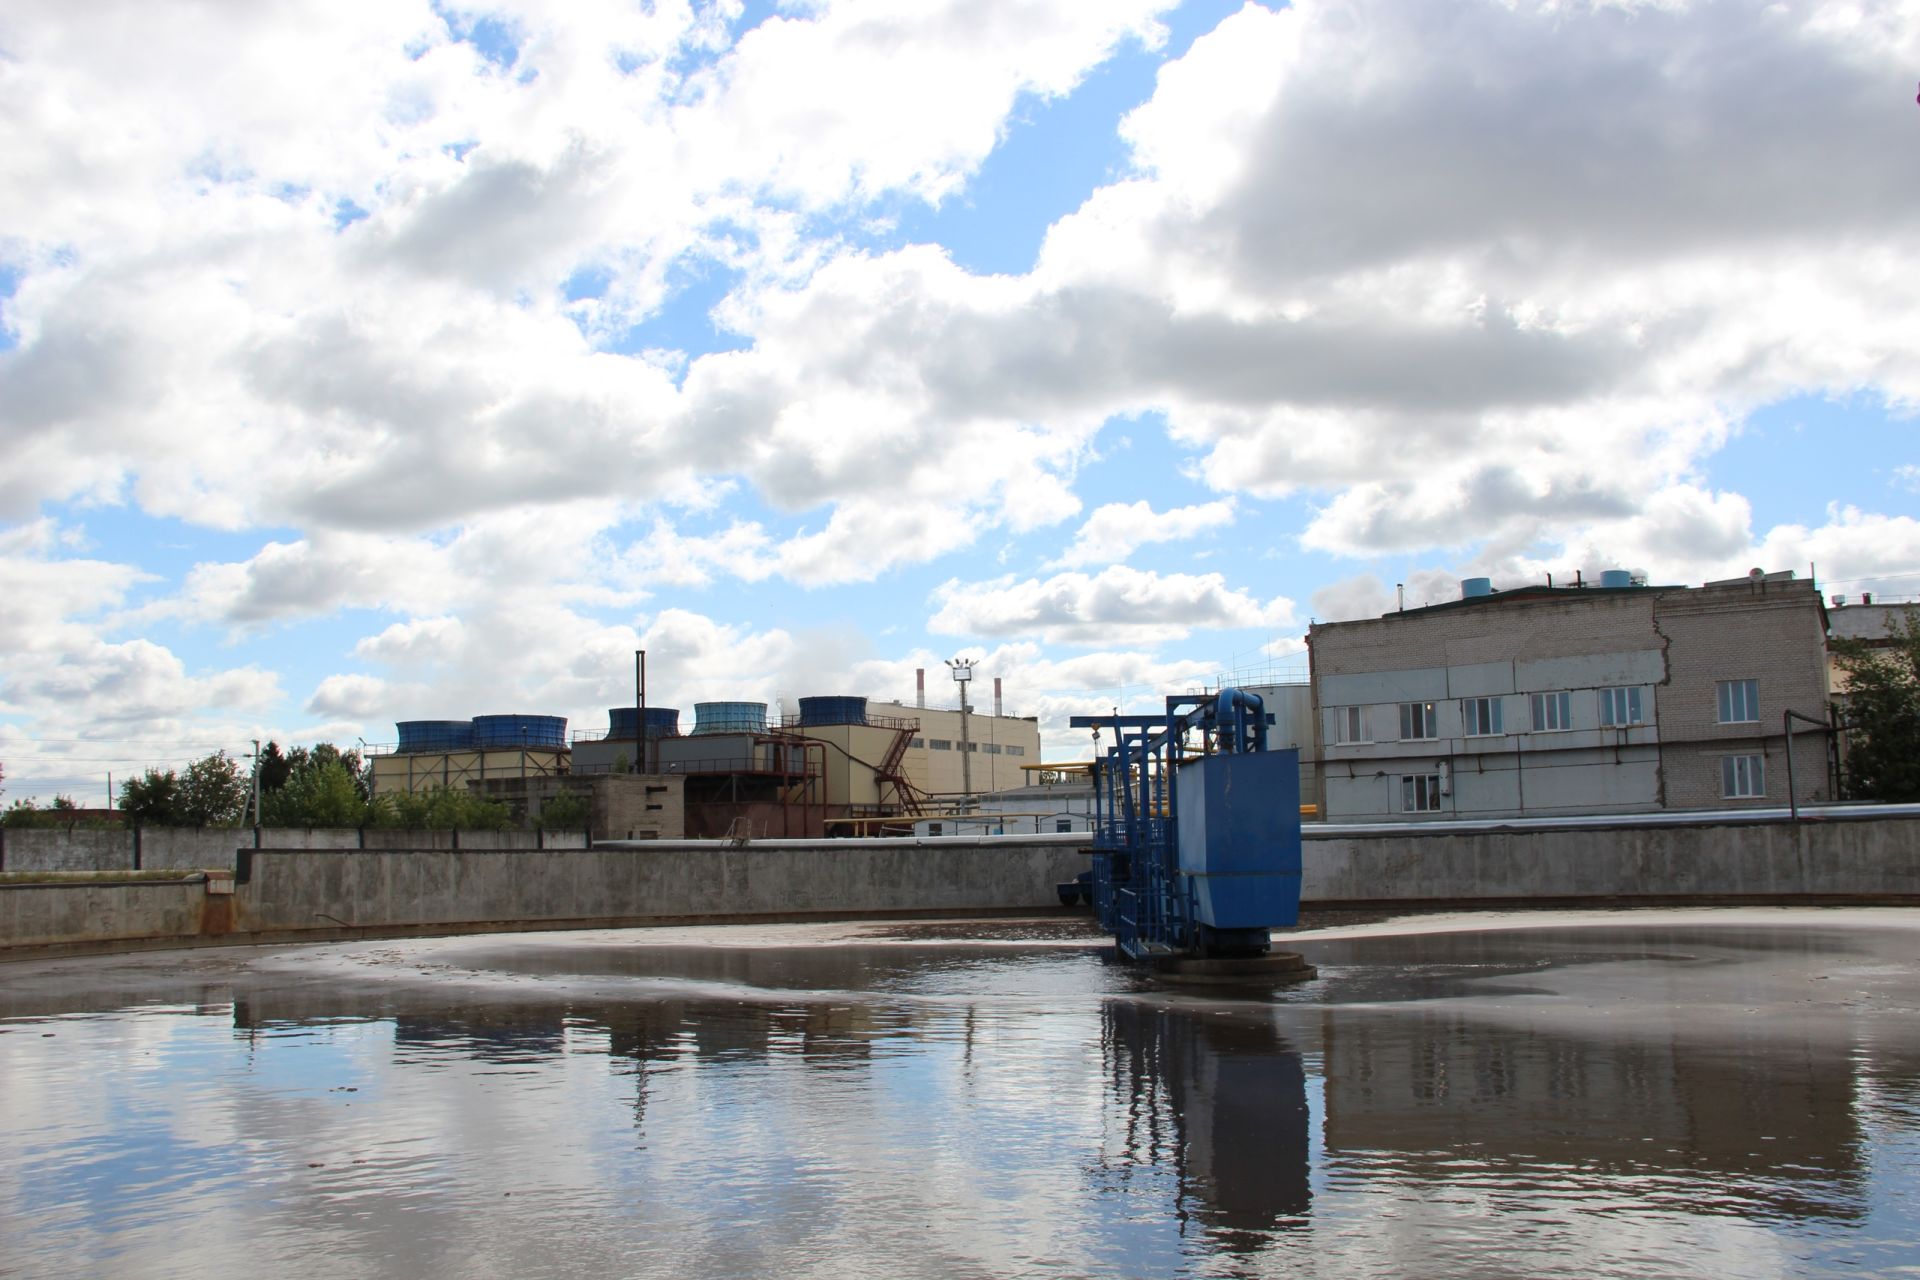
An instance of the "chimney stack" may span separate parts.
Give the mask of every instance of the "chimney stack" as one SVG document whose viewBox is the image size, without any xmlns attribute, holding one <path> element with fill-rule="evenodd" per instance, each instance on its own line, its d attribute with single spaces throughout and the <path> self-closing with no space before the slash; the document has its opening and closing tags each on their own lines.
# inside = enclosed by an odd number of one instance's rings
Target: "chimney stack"
<svg viewBox="0 0 1920 1280">
<path fill-rule="evenodd" d="M 916 669 L 916 706 L 922 709 L 926 707 L 925 680 L 925 669 Z"/>
<path fill-rule="evenodd" d="M 1003 714 L 1002 691 L 1002 679 L 997 676 L 994 680 L 993 713 L 995 717 L 999 717 Z"/>
</svg>

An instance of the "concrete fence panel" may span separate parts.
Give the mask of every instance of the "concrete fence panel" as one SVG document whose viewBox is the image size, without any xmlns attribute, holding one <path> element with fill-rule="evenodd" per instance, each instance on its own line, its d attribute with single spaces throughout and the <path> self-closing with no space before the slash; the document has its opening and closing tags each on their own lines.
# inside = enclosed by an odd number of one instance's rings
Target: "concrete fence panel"
<svg viewBox="0 0 1920 1280">
<path fill-rule="evenodd" d="M 4 840 L 4 870 L 10 872 L 47 871 L 98 871 L 129 870 L 134 868 L 134 834 L 126 829 L 46 828 L 42 829 L 10 829 L 0 832 L 0 840 Z"/>
</svg>

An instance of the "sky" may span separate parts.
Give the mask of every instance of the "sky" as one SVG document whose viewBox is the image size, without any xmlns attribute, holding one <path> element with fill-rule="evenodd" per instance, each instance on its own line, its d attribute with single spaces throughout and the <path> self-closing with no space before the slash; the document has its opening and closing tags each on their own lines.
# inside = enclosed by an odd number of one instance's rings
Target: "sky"
<svg viewBox="0 0 1920 1280">
<path fill-rule="evenodd" d="M 271 740 L 392 743 L 395 721 L 513 712 L 561 715 L 590 732 L 633 698 L 633 651 L 648 651 L 648 702 L 676 707 L 845 693 L 911 701 L 916 667 L 950 705 L 949 657 L 1004 681 L 1008 713 L 1039 716 L 1050 759 L 1085 754 L 1065 719 L 1219 682 L 1301 677 L 1306 626 L 1451 598 L 1469 575 L 1505 586 L 1622 566 L 1674 584 L 1791 568 L 1835 594 L 1920 598 L 1920 2 L 1686 3 L 1680 0 L 1302 0 L 1294 5 L 1028 0 L 180 4 L 11 0 L 0 16 L 0 799 L 106 801 L 109 778 Z"/>
</svg>

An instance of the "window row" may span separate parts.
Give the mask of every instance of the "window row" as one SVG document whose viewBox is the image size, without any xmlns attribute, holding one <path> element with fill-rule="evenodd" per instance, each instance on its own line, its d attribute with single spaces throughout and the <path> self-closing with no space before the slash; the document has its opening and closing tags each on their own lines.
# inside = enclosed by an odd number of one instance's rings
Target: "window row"
<svg viewBox="0 0 1920 1280">
<path fill-rule="evenodd" d="M 992 743 L 967 743 L 966 750 L 970 752 L 990 754 L 1004 754 L 1012 756 L 1025 756 L 1024 746 Z M 913 738 L 911 745 L 917 747 L 924 746 L 928 749 L 945 751 L 957 749 L 953 740 Z"/>
<path fill-rule="evenodd" d="M 1721 757 L 1722 797 L 1731 799 L 1765 797 L 1765 762 L 1763 756 L 1752 754 Z M 1435 773 L 1400 776 L 1400 811 L 1408 813 L 1439 812 L 1442 808 L 1442 775 Z"/>
<path fill-rule="evenodd" d="M 1505 698 L 1496 696 L 1459 699 L 1462 732 L 1465 737 L 1501 736 L 1508 732 L 1504 722 Z M 1563 691 L 1528 695 L 1529 728 L 1520 731 L 1549 732 L 1573 729 L 1572 692 Z M 1598 690 L 1600 725 L 1618 728 L 1645 723 L 1641 687 L 1623 687 Z M 1439 738 L 1438 703 L 1429 701 L 1398 704 L 1399 741 L 1417 741 Z M 1334 708 L 1336 739 L 1343 743 L 1370 742 L 1362 705 Z"/>
<path fill-rule="evenodd" d="M 1640 685 L 1596 689 L 1599 726 L 1615 728 L 1646 724 L 1646 692 Z M 1517 732 L 1555 732 L 1573 729 L 1573 690 L 1527 694 L 1528 727 Z M 1717 682 L 1717 722 L 1723 724 L 1757 723 L 1760 717 L 1756 679 Z M 1504 724 L 1505 697 L 1491 696 L 1459 700 L 1463 737 L 1503 736 L 1508 731 Z M 1399 741 L 1421 741 L 1440 737 L 1436 701 L 1398 703 Z M 1354 705 L 1332 708 L 1336 742 L 1363 743 L 1374 740 L 1369 736 L 1364 706 Z"/>
</svg>

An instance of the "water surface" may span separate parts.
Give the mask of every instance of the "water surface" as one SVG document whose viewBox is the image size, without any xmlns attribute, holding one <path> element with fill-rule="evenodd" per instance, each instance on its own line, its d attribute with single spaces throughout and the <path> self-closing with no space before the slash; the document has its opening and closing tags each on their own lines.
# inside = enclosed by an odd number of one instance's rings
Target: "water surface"
<svg viewBox="0 0 1920 1280">
<path fill-rule="evenodd" d="M 1114 964 L 1074 925 L 809 926 L 621 931 L 189 952 L 0 966 L 0 1276 L 1166 1276 L 1363 1275 L 1482 1276 L 1863 1275 L 1920 1267 L 1919 913 L 1803 911 L 1472 920 L 1305 933 L 1292 943 L 1322 968 L 1319 980 L 1274 992 L 1167 991 Z"/>
</svg>

